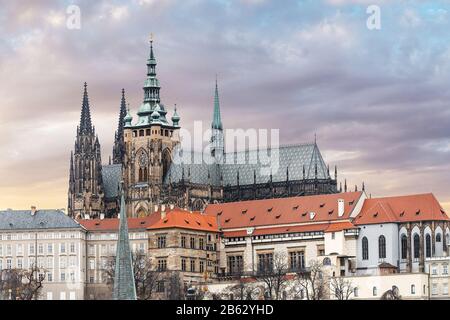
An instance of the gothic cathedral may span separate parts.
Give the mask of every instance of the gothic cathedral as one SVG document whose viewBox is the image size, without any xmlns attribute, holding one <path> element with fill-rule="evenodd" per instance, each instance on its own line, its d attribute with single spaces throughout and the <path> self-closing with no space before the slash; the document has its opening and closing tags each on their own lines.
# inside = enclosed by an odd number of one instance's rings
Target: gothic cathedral
<svg viewBox="0 0 450 320">
<path fill-rule="evenodd" d="M 335 193 L 343 190 L 337 188 L 337 168 L 332 179 L 329 168 L 324 162 L 316 142 L 294 145 L 269 148 L 268 153 L 277 152 L 278 156 L 277 171 L 262 175 L 261 165 L 257 163 L 239 163 L 236 158 L 251 159 L 258 158 L 257 150 L 248 150 L 226 153 L 224 146 L 224 136 L 220 108 L 217 78 L 215 85 L 213 113 L 211 126 L 210 155 L 214 161 L 203 161 L 204 155 L 190 150 L 182 150 L 180 146 L 180 117 L 177 112 L 176 105 L 169 121 L 166 106 L 160 102 L 160 86 L 155 68 L 157 64 L 151 40 L 150 53 L 147 62 L 147 75 L 144 85 L 144 99 L 137 112 L 137 118 L 134 122 L 126 102 L 125 92 L 122 88 L 118 126 L 114 139 L 112 157 L 107 165 L 102 165 L 100 144 L 91 121 L 89 98 L 86 83 L 84 88 L 80 123 L 78 127 L 75 145 L 70 161 L 68 200 L 68 214 L 77 219 L 104 217 L 116 217 L 119 211 L 120 190 L 123 180 L 127 216 L 132 217 L 148 216 L 157 210 L 157 206 L 161 204 L 173 205 L 192 210 L 203 210 L 208 203 L 224 202 L 330 193 Z M 193 158 L 202 159 L 194 163 Z"/>
</svg>

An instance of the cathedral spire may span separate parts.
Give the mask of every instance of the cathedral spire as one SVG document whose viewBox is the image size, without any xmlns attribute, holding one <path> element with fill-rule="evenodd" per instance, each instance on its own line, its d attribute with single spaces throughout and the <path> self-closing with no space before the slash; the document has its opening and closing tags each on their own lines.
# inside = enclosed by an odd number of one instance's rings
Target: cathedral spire
<svg viewBox="0 0 450 320">
<path fill-rule="evenodd" d="M 216 162 L 218 163 L 222 162 L 224 153 L 224 146 L 223 127 L 221 119 L 220 110 L 219 96 L 218 87 L 217 77 L 216 75 L 215 87 L 214 106 L 212 126 L 211 147 L 211 156 L 215 158 Z"/>
<path fill-rule="evenodd" d="M 213 117 L 212 128 L 213 129 L 223 130 L 222 121 L 221 122 L 220 106 L 219 99 L 218 84 L 217 77 L 216 75 L 215 88 L 214 107 Z"/>
<path fill-rule="evenodd" d="M 80 120 L 80 124 L 79 128 L 81 133 L 90 133 L 93 131 L 90 112 L 90 108 L 88 95 L 87 88 L 87 84 L 85 81 L 84 85 L 84 89 L 82 107 Z"/>
<path fill-rule="evenodd" d="M 127 107 L 125 95 L 125 91 L 126 90 L 122 89 L 122 93 L 120 107 L 118 124 L 118 128 L 115 134 L 115 139 L 113 149 L 113 164 L 119 164 L 123 162 L 125 151 L 124 138 L 123 134 L 124 130 L 125 122 L 127 114 Z"/>
<path fill-rule="evenodd" d="M 160 95 L 159 97 L 160 88 L 158 79 L 156 77 L 156 66 L 157 64 L 153 49 L 153 39 L 150 39 L 150 54 L 147 60 L 147 78 L 144 84 L 144 103 L 151 103 L 151 109 L 152 111 L 155 104 L 160 102 Z"/>
<path fill-rule="evenodd" d="M 127 217 L 125 211 L 125 202 L 124 198 L 123 181 L 122 183 L 121 190 L 120 221 L 118 239 L 116 253 L 116 259 L 114 277 L 113 300 L 136 300 L 136 289 L 134 279 L 134 273 L 132 261 L 132 257 L 129 240 L 129 236 L 127 222 Z"/>
</svg>

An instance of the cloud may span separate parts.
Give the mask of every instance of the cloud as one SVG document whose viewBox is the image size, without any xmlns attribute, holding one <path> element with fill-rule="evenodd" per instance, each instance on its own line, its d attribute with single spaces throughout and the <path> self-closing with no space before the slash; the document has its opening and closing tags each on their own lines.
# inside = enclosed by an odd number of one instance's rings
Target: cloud
<svg viewBox="0 0 450 320">
<path fill-rule="evenodd" d="M 102 147 L 102 158 L 105 163 L 111 153 L 120 100 L 120 90 L 124 87 L 134 116 L 143 97 L 142 89 L 148 52 L 148 34 L 154 33 L 162 100 L 171 114 L 173 106 L 177 102 L 182 127 L 191 128 L 194 120 L 202 120 L 207 127 L 211 121 L 215 73 L 218 74 L 223 121 L 227 128 L 281 128 L 281 143 L 300 143 L 313 140 L 315 132 L 326 162 L 338 166 L 340 182 L 346 178 L 351 187 L 364 181 L 372 196 L 427 192 L 433 191 L 443 203 L 450 203 L 450 183 L 444 174 L 450 170 L 450 92 L 450 44 L 445 40 L 448 32 L 448 4 L 440 0 L 432 6 L 424 4 L 381 2 L 382 31 L 371 31 L 366 28 L 366 1 L 288 2 L 281 7 L 276 1 L 252 2 L 204 1 L 78 1 L 82 15 L 82 30 L 70 30 L 65 27 L 65 3 L 42 0 L 37 5 L 35 1 L 12 1 L 5 4 L 0 15 L 0 77 L 5 80 L 0 87 L 0 153 L 0 207 L 29 207 L 31 201 L 41 207 L 64 207 L 66 203 L 68 160 L 74 142 L 81 104 L 82 83 L 87 80 L 93 119 Z"/>
</svg>

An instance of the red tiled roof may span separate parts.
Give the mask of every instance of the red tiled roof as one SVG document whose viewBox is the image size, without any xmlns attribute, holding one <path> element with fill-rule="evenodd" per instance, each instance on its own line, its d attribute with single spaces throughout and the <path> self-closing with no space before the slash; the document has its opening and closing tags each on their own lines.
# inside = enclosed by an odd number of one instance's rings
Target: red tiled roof
<svg viewBox="0 0 450 320">
<path fill-rule="evenodd" d="M 251 236 L 256 235 L 281 234 L 287 233 L 308 232 L 322 231 L 327 232 L 335 232 L 344 230 L 348 229 L 352 229 L 357 228 L 349 221 L 343 221 L 345 222 L 326 223 L 310 224 L 291 226 L 278 227 L 262 228 L 256 228 Z M 243 237 L 247 236 L 247 230 L 237 230 L 235 231 L 224 231 L 224 237 L 228 238 L 233 237 Z"/>
<path fill-rule="evenodd" d="M 161 219 L 161 212 L 156 212 L 144 218 L 128 218 L 128 226 L 129 230 L 143 229 L 146 230 L 168 228 L 180 228 L 214 232 L 218 232 L 216 218 L 212 216 L 207 216 L 198 212 L 192 212 L 176 208 L 166 212 L 166 218 Z M 90 220 L 80 220 L 78 221 L 83 227 L 89 231 L 116 231 L 119 227 L 119 219 L 94 219 Z"/>
<path fill-rule="evenodd" d="M 432 193 L 423 194 L 389 197 L 366 199 L 359 215 L 354 219 L 353 223 L 356 225 L 381 223 L 398 222 L 430 221 L 433 220 L 435 221 L 450 220 L 448 216 Z"/>
<path fill-rule="evenodd" d="M 218 216 L 220 222 L 219 226 L 224 229 L 287 224 L 313 222 L 320 222 L 349 219 L 350 215 L 359 199 L 361 198 L 362 192 L 348 192 L 335 194 L 308 196 L 247 201 L 216 204 L 211 204 L 206 207 L 205 213 L 209 215 Z M 342 217 L 338 217 L 338 199 L 344 199 L 344 213 Z M 315 213 L 314 218 L 310 220 L 310 211 Z"/>
<path fill-rule="evenodd" d="M 219 231 L 217 226 L 216 217 L 210 215 L 202 214 L 199 212 L 193 212 L 187 211 L 180 209 L 175 209 L 166 213 L 166 218 L 160 219 L 150 226 L 148 229 L 180 228 L 194 230 L 213 232 L 217 232 Z"/>
</svg>

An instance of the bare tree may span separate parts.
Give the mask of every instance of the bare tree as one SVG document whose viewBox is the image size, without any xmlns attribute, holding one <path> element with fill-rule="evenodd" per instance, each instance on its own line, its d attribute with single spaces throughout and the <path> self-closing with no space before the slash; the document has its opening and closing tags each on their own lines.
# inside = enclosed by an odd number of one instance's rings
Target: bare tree
<svg viewBox="0 0 450 320">
<path fill-rule="evenodd" d="M 304 270 L 298 272 L 296 279 L 299 286 L 303 291 L 305 295 L 307 300 L 321 300 L 326 298 L 328 283 L 326 275 L 323 269 L 323 265 L 320 261 L 316 260 L 312 260 L 309 267 Z"/>
<path fill-rule="evenodd" d="M 143 253 L 137 251 L 132 254 L 134 277 L 135 284 L 137 297 L 140 300 L 148 300 L 152 299 L 153 295 L 156 290 L 158 283 L 162 277 L 162 273 L 154 268 L 149 257 Z M 104 271 L 106 275 L 107 279 L 107 283 L 112 287 L 114 282 L 115 264 L 115 257 L 111 257 L 108 261 Z"/>
<path fill-rule="evenodd" d="M 182 286 L 180 277 L 179 272 L 174 271 L 172 272 L 168 272 L 165 274 L 165 278 L 168 279 L 168 284 L 166 294 L 166 298 L 170 300 L 183 300 L 184 298 L 185 288 Z"/>
<path fill-rule="evenodd" d="M 351 281 L 342 277 L 333 277 L 331 281 L 331 288 L 337 300 L 349 300 L 355 289 L 352 285 Z"/>
<path fill-rule="evenodd" d="M 287 257 L 285 254 L 276 252 L 272 257 L 272 260 L 265 265 L 260 265 L 256 278 L 260 281 L 264 282 L 266 288 L 267 298 L 271 300 L 273 299 L 278 300 L 281 298 L 281 294 L 284 290 L 288 281 L 287 272 L 288 274 L 288 268 Z"/>
<path fill-rule="evenodd" d="M 35 264 L 29 269 L 7 269 L 0 272 L 0 294 L 4 299 L 19 300 L 29 300 L 38 299 L 41 293 L 46 275 L 46 271 L 44 269 L 40 268 Z"/>
</svg>

